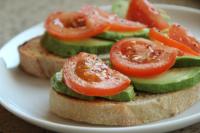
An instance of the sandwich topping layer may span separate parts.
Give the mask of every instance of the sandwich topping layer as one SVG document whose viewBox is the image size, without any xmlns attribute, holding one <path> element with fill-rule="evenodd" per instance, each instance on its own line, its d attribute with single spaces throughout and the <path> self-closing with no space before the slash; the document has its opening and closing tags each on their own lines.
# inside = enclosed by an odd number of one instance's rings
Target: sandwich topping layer
<svg viewBox="0 0 200 133">
<path fill-rule="evenodd" d="M 28 73 L 40 77 L 46 77 L 51 79 L 50 110 L 59 116 L 77 121 L 96 124 L 128 126 L 146 123 L 171 117 L 183 111 L 200 99 L 200 42 L 193 36 L 181 25 L 170 22 L 170 18 L 164 11 L 155 9 L 153 5 L 146 0 L 132 0 L 128 3 L 124 1 L 118 1 L 112 6 L 113 13 L 109 13 L 95 6 L 88 5 L 75 12 L 55 12 L 49 15 L 45 22 L 46 31 L 42 37 L 35 38 L 27 42 L 19 48 L 22 69 Z"/>
</svg>

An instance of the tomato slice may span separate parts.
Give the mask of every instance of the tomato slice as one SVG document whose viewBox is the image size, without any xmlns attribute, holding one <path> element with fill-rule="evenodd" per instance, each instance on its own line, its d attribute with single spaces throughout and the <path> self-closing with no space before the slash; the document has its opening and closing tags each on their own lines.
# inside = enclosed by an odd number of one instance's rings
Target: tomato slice
<svg viewBox="0 0 200 133">
<path fill-rule="evenodd" d="M 164 45 L 168 45 L 167 46 L 176 48 L 184 52 L 185 53 L 189 54 L 190 55 L 199 56 L 200 54 L 195 51 L 186 45 L 175 40 L 171 39 L 156 31 L 156 29 L 152 28 L 149 33 L 149 35 L 152 40 L 156 40 L 163 43 Z"/>
<path fill-rule="evenodd" d="M 77 55 L 67 59 L 64 65 L 63 71 L 64 75 L 64 81 L 66 85 L 76 92 L 84 95 L 91 96 L 109 96 L 117 94 L 128 87 L 130 85 L 130 81 L 128 77 L 124 75 L 117 71 L 113 70 L 106 65 L 101 59 L 97 58 L 97 56 L 92 54 L 82 53 L 80 53 Z"/>
<path fill-rule="evenodd" d="M 110 25 L 109 30 L 114 31 L 136 31 L 141 30 L 147 27 L 145 26 L 147 25 L 142 24 L 138 22 L 128 21 L 130 20 L 123 19 L 114 14 L 108 13 L 100 9 L 100 8 L 88 5 L 88 6 L 83 7 L 81 10 L 81 12 L 83 12 L 87 14 L 95 14 L 102 17 L 106 21 L 110 23 Z"/>
<path fill-rule="evenodd" d="M 200 55 L 200 43 L 193 35 L 189 34 L 185 28 L 180 25 L 176 24 L 172 24 L 174 25 L 170 26 L 168 35 L 169 35 L 170 38 L 184 44 L 189 47 L 193 50 L 199 53 Z"/>
<path fill-rule="evenodd" d="M 49 15 L 46 21 L 45 26 L 48 33 L 59 39 L 66 40 L 77 40 L 89 38 L 103 32 L 109 27 L 109 23 L 105 21 L 102 21 L 99 17 L 95 15 L 91 15 L 89 16 L 83 13 L 77 12 L 57 12 Z"/>
<path fill-rule="evenodd" d="M 156 9 L 146 0 L 131 0 L 127 14 L 127 18 L 128 20 L 137 21 L 147 25 L 150 27 L 155 27 L 161 30 L 165 29 L 169 27 L 169 25 Z"/>
<path fill-rule="evenodd" d="M 111 16 L 109 16 L 109 19 L 108 17 L 110 24 L 111 22 L 110 30 L 113 31 L 123 31 L 121 32 L 125 31 L 123 32 L 134 31 L 138 31 L 143 29 L 147 27 L 147 26 L 144 25 L 138 22 L 135 22 L 120 18 L 115 15 Z"/>
<path fill-rule="evenodd" d="M 118 42 L 111 48 L 110 56 L 111 62 L 115 69 L 125 74 L 130 76 L 141 77 L 148 77 L 155 76 L 166 71 L 174 65 L 176 58 L 177 52 L 175 49 L 150 41 L 146 39 L 136 38 L 132 38 L 128 39 L 125 39 Z"/>
</svg>

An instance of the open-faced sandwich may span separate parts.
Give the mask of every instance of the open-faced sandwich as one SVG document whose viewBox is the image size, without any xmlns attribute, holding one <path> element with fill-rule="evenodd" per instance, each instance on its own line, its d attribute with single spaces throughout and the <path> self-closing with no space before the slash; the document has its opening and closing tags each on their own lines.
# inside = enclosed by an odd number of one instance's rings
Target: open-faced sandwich
<svg viewBox="0 0 200 133">
<path fill-rule="evenodd" d="M 19 48 L 22 68 L 27 72 L 39 77 L 48 77 L 52 76 L 51 80 L 50 107 L 51 111 L 57 115 L 64 118 L 86 123 L 107 125 L 126 126 L 142 124 L 167 118 L 174 116 L 188 108 L 200 99 L 200 42 L 194 37 L 181 25 L 172 23 L 164 11 L 159 11 L 152 6 L 147 0 L 131 0 L 130 2 L 126 1 L 117 1 L 113 6 L 113 12 L 120 16 L 106 12 L 96 7 L 90 6 L 86 6 L 77 12 L 57 12 L 50 15 L 45 22 L 46 32 L 43 36 L 34 39 L 26 43 Z M 106 57 L 102 55 L 110 55 Z"/>
<path fill-rule="evenodd" d="M 110 67 L 94 54 L 81 53 L 67 59 L 61 71 L 56 73 L 52 78 L 51 81 L 52 90 L 50 96 L 50 107 L 51 111 L 61 117 L 81 122 L 85 122 L 95 124 L 112 125 L 125 126 L 141 124 L 159 120 L 173 116 L 185 110 L 200 99 L 200 67 L 195 67 L 173 68 L 180 50 L 173 48 L 171 48 L 161 43 L 139 38 L 128 38 L 120 41 L 113 45 L 110 54 Z M 185 64 L 190 63 L 185 60 Z"/>
</svg>

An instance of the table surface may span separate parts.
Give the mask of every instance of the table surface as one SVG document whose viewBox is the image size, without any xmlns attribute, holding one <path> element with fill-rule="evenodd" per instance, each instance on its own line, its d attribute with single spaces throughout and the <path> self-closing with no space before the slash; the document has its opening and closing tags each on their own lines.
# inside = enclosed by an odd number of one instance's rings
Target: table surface
<svg viewBox="0 0 200 133">
<path fill-rule="evenodd" d="M 40 2 L 36 2 L 35 0 L 0 0 L 0 23 L 1 27 L 0 34 L 0 47 L 6 42 L 20 32 L 44 20 L 50 11 L 51 12 L 57 10 L 75 10 L 85 4 L 90 4 L 101 5 L 110 4 L 115 0 L 73 0 L 75 1 L 69 0 L 40 0 Z M 0 107 L 0 133 L 25 133 L 29 132 L 30 133 L 54 133 L 41 128 L 40 128 L 28 123 L 17 117 L 7 111 L 1 106 Z M 151 0 L 152 2 L 159 3 L 166 3 L 171 4 L 182 5 L 191 7 L 198 8 L 200 9 L 200 1 L 196 0 Z M 172 132 L 170 133 L 199 133 L 200 131 L 200 123 L 197 123 L 197 124 L 187 127 L 183 129 Z"/>
</svg>

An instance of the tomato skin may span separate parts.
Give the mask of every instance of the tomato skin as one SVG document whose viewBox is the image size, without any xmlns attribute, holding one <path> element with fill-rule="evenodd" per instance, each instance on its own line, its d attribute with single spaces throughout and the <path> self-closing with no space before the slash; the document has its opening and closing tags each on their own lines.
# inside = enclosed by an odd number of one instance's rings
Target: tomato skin
<svg viewBox="0 0 200 133">
<path fill-rule="evenodd" d="M 156 31 L 157 30 L 153 28 L 151 29 L 150 30 L 149 35 L 152 40 L 156 40 L 163 43 L 165 45 L 170 46 L 168 47 L 173 47 L 178 49 L 189 55 L 199 56 L 200 54 L 193 50 L 189 47 L 186 45 L 175 40 L 169 38 Z"/>
<path fill-rule="evenodd" d="M 160 44 L 155 44 L 155 43 L 145 39 L 133 38 L 129 38 L 131 39 L 125 39 L 118 42 L 111 48 L 110 56 L 111 62 L 114 68 L 119 71 L 127 75 L 137 77 L 144 77 L 142 78 L 155 76 L 162 73 L 166 71 L 174 65 L 176 58 L 177 52 L 174 50 Z M 153 55 L 152 60 L 150 58 L 150 61 L 145 61 L 149 56 L 144 57 L 144 53 L 151 53 L 150 50 L 154 50 L 151 52 L 155 52 L 155 55 L 158 55 L 157 57 L 155 56 L 155 60 L 153 59 Z M 145 57 L 144 60 L 137 62 L 137 60 L 131 60 L 127 59 L 128 55 L 130 55 L 131 59 L 135 57 L 137 58 L 140 57 L 142 58 Z M 130 52 L 123 52 L 123 48 L 128 48 L 129 50 L 129 46 L 130 46 L 134 47 L 135 44 L 135 48 L 133 50 L 132 48 Z M 141 48 L 140 50 L 140 45 L 144 45 L 145 46 L 147 50 Z M 157 49 L 162 51 L 158 52 L 158 54 L 156 54 Z M 139 47 L 136 47 L 138 45 Z M 138 53 L 136 52 L 139 51 Z"/>
<path fill-rule="evenodd" d="M 130 81 L 128 77 L 114 70 L 113 70 L 104 64 L 98 59 L 96 55 L 89 54 L 85 53 L 79 53 L 78 55 L 68 58 L 65 63 L 63 68 L 64 80 L 65 84 L 74 91 L 81 94 L 89 96 L 109 96 L 117 94 L 128 87 L 129 86 L 131 81 Z M 80 61 L 84 61 L 82 60 L 86 61 L 86 64 L 91 64 L 91 66 L 89 66 L 89 72 L 93 72 L 94 71 L 96 75 L 104 75 L 97 78 L 94 76 L 90 75 L 88 76 L 89 80 L 86 80 L 78 74 L 76 69 L 78 69 L 77 65 Z M 84 67 L 88 69 L 88 66 Z M 83 75 L 81 76 L 84 76 L 84 72 Z M 92 77 L 92 78 L 89 77 L 93 76 Z M 102 67 L 102 72 L 101 70 Z M 87 71 L 86 74 L 87 76 Z M 103 72 L 105 73 L 100 73 Z"/>
<path fill-rule="evenodd" d="M 79 40 L 86 39 L 99 34 L 103 32 L 109 27 L 109 23 L 101 20 L 99 17 L 94 15 L 88 16 L 83 13 L 77 12 L 56 12 L 49 15 L 45 23 L 45 27 L 48 33 L 57 38 L 63 40 Z"/>
<path fill-rule="evenodd" d="M 186 29 L 180 25 L 178 24 L 172 24 L 174 25 L 170 26 L 168 35 L 170 36 L 168 37 L 181 43 L 184 44 L 189 47 L 193 50 L 199 53 L 200 55 L 200 43 L 195 37 L 188 33 Z"/>
<path fill-rule="evenodd" d="M 117 15 L 109 13 L 108 13 L 104 11 L 99 8 L 92 6 L 88 6 L 90 5 L 83 7 L 81 10 L 81 12 L 83 12 L 87 14 L 98 14 L 98 16 L 101 16 L 106 22 L 110 23 L 110 26 L 108 30 L 115 31 L 123 31 L 121 32 L 125 31 L 127 32 L 130 31 L 136 31 L 141 30 L 147 27 L 147 26 L 138 22 L 135 22 L 131 21 L 121 18 L 120 19 Z"/>
<path fill-rule="evenodd" d="M 146 0 L 131 0 L 127 14 L 126 18 L 129 20 L 136 21 L 140 22 L 149 26 L 150 27 L 155 27 L 161 30 L 165 29 L 169 27 L 169 25 L 155 8 Z"/>
</svg>

